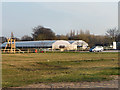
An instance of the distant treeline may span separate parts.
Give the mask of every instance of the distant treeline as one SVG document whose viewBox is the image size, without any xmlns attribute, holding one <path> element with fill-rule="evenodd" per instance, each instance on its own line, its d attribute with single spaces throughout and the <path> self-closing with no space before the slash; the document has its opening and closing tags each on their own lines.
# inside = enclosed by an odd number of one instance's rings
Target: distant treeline
<svg viewBox="0 0 120 90">
<path fill-rule="evenodd" d="M 72 30 L 68 33 L 65 35 L 56 35 L 50 28 L 46 28 L 42 26 L 38 26 L 34 28 L 33 29 L 32 36 L 25 35 L 21 38 L 15 38 L 12 33 L 12 37 L 13 37 L 18 41 L 29 41 L 44 40 L 82 40 L 86 41 L 89 45 L 90 47 L 96 45 L 101 45 L 106 46 L 111 45 L 113 41 L 120 42 L 120 31 L 115 28 L 107 30 L 105 34 L 106 35 L 98 35 L 90 34 L 90 31 L 89 30 L 83 31 L 84 30 L 75 31 L 77 30 Z M 2 37 L 2 43 L 6 41 L 6 37 Z"/>
</svg>

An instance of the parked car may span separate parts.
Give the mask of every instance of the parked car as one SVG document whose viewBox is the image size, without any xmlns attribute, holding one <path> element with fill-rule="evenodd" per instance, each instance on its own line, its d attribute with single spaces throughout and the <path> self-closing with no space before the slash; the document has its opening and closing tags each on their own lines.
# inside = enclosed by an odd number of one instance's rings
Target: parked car
<svg viewBox="0 0 120 90">
<path fill-rule="evenodd" d="M 93 52 L 102 52 L 104 50 L 102 46 L 94 46 L 88 51 Z"/>
</svg>

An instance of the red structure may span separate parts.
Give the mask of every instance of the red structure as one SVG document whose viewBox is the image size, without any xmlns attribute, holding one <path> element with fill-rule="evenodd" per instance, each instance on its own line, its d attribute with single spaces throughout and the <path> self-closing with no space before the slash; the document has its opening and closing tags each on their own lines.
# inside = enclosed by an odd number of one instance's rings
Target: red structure
<svg viewBox="0 0 120 90">
<path fill-rule="evenodd" d="M 35 53 L 37 53 L 37 49 L 35 49 Z"/>
</svg>

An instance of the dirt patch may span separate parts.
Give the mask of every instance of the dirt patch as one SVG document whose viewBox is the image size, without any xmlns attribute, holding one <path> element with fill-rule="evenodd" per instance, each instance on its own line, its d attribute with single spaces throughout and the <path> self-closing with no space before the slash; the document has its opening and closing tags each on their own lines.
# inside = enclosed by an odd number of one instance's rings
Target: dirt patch
<svg viewBox="0 0 120 90">
<path fill-rule="evenodd" d="M 18 88 L 118 88 L 118 76 L 113 76 L 115 75 L 111 76 L 112 77 L 114 77 L 114 80 L 107 81 L 95 82 L 71 82 L 63 83 L 65 82 L 59 83 L 46 83 L 34 84 L 21 87 Z"/>
</svg>

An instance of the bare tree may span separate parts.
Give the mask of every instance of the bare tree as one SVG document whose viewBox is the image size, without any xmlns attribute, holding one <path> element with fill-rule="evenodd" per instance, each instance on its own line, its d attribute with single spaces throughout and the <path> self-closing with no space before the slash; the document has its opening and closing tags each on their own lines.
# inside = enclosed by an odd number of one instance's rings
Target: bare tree
<svg viewBox="0 0 120 90">
<path fill-rule="evenodd" d="M 110 38 L 111 38 L 112 42 L 116 40 L 116 39 L 119 34 L 119 30 L 118 30 L 115 28 L 107 30 L 106 35 L 107 36 Z"/>
<path fill-rule="evenodd" d="M 7 38 L 5 37 L 0 37 L 0 43 L 3 43 L 7 41 Z"/>
<path fill-rule="evenodd" d="M 33 38 L 27 35 L 25 35 L 20 39 L 23 41 L 32 41 L 33 39 Z"/>
<path fill-rule="evenodd" d="M 43 27 L 44 26 L 38 26 L 34 28 L 33 27 L 33 31 L 32 35 L 34 40 L 51 40 L 55 39 L 55 34 L 51 29 Z"/>
<path fill-rule="evenodd" d="M 14 38 L 13 32 L 11 32 L 11 38 Z"/>
</svg>

